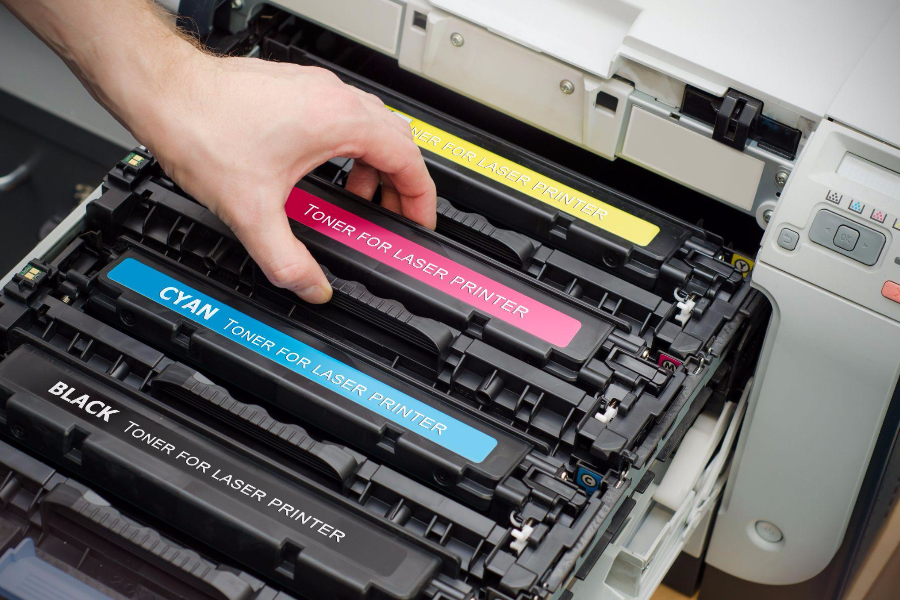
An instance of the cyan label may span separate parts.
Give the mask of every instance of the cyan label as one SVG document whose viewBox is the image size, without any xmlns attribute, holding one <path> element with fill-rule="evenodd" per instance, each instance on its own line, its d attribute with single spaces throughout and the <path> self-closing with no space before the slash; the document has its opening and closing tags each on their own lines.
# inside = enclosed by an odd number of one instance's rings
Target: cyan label
<svg viewBox="0 0 900 600">
<path fill-rule="evenodd" d="M 224 337 L 233 341 L 323 387 L 473 462 L 482 462 L 498 443 L 495 438 L 350 366 L 187 285 L 133 258 L 126 258 L 107 274 L 110 279 Z"/>
</svg>

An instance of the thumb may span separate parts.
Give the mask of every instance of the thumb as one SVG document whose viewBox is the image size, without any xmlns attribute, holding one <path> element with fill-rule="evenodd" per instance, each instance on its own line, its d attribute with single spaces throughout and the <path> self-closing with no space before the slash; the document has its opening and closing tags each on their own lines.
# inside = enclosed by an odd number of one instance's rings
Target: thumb
<svg viewBox="0 0 900 600">
<path fill-rule="evenodd" d="M 314 304 L 325 303 L 331 299 L 332 289 L 321 269 L 304 244 L 297 239 L 290 228 L 286 214 L 278 203 L 274 203 L 257 217 L 254 223 L 236 223 L 233 230 L 250 255 L 257 263 L 272 285 L 292 291 L 305 301 Z"/>
</svg>

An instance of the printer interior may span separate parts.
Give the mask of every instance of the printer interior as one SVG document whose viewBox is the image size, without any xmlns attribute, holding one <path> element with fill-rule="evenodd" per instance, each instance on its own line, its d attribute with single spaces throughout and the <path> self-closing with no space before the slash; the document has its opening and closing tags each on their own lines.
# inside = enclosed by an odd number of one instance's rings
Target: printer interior
<svg viewBox="0 0 900 600">
<path fill-rule="evenodd" d="M 299 183 L 287 204 L 293 230 L 319 260 L 335 292 L 330 304 L 310 306 L 268 282 L 227 227 L 168 178 L 146 148 L 136 148 L 111 169 L 80 223 L 46 257 L 35 256 L 5 284 L 0 301 L 0 518 L 11 532 L 2 542 L 26 566 L 40 562 L 50 584 L 103 598 L 294 599 L 309 598 L 511 600 L 589 597 L 604 585 L 620 598 L 647 598 L 720 498 L 770 312 L 768 300 L 747 280 L 762 233 L 751 210 L 741 211 L 625 160 L 612 161 L 400 68 L 393 58 L 295 15 L 266 6 L 238 34 L 217 27 L 204 41 L 214 51 L 322 67 L 379 98 L 409 124 L 438 188 L 438 222 L 432 233 L 342 189 L 353 161 L 335 158 Z"/>
</svg>

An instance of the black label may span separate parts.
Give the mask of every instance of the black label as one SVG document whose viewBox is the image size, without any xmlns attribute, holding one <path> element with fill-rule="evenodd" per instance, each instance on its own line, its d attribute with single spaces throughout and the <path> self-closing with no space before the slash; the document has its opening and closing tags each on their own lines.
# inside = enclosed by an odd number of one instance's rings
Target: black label
<svg viewBox="0 0 900 600">
<path fill-rule="evenodd" d="M 1 365 L 7 379 L 76 416 L 88 426 L 119 439 L 140 450 L 151 459 L 190 475 L 213 491 L 240 501 L 245 506 L 301 534 L 304 548 L 310 542 L 331 549 L 383 576 L 391 575 L 404 560 L 408 550 L 395 539 L 328 506 L 303 489 L 286 484 L 265 470 L 252 467 L 238 456 L 201 439 L 193 440 L 175 430 L 184 428 L 162 417 L 129 408 L 135 401 L 128 399 L 113 399 L 68 370 L 60 369 L 34 355 L 22 355 L 23 347 Z M 150 464 L 125 464 L 126 469 L 138 470 Z"/>
</svg>

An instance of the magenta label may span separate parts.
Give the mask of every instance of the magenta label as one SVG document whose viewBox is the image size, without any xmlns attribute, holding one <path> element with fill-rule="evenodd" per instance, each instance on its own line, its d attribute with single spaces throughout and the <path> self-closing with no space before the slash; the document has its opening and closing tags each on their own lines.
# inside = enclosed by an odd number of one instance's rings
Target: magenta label
<svg viewBox="0 0 900 600">
<path fill-rule="evenodd" d="M 668 370 L 673 371 L 683 364 L 682 361 L 676 358 L 662 352 L 661 351 L 658 360 L 658 365 Z"/>
<path fill-rule="evenodd" d="M 559 347 L 567 347 L 581 327 L 580 321 L 453 261 L 384 228 L 298 188 L 294 188 L 284 206 L 288 217 L 420 281 L 475 308 Z"/>
</svg>

